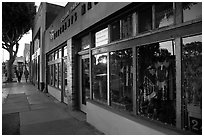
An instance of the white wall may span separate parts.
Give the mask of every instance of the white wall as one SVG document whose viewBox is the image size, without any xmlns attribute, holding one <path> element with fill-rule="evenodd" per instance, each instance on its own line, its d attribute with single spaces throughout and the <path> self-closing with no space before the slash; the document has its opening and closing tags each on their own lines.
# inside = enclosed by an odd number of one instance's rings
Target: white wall
<svg viewBox="0 0 204 137">
<path fill-rule="evenodd" d="M 174 130 L 167 129 L 159 125 L 149 122 L 145 120 L 143 122 L 140 118 L 139 121 L 141 122 L 136 122 L 117 114 L 100 107 L 90 102 L 87 102 L 87 122 L 89 123 L 99 130 L 108 135 L 153 135 L 157 135 L 174 134 L 174 135 L 179 133 L 172 131 Z"/>
<path fill-rule="evenodd" d="M 48 93 L 52 95 L 54 97 L 59 101 L 61 102 L 61 91 L 55 88 L 48 85 Z"/>
</svg>

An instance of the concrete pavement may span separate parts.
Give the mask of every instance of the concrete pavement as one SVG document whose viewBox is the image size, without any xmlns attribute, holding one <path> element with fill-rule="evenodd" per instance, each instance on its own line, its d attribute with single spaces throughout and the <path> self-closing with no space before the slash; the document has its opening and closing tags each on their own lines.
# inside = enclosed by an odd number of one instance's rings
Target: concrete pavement
<svg viewBox="0 0 204 137">
<path fill-rule="evenodd" d="M 51 96 L 40 91 L 33 85 L 28 83 L 23 82 L 21 83 L 15 83 L 3 84 L 3 90 L 5 99 L 2 105 L 2 115 L 3 115 L 2 119 L 3 123 L 2 128 L 3 134 L 11 134 L 32 135 L 100 135 L 104 134 L 97 130 L 86 122 L 86 118 L 85 114 L 79 111 L 70 111 L 66 105 L 56 100 Z M 11 123 L 7 123 L 12 120 L 19 121 L 20 124 L 13 125 Z M 13 133 L 6 128 L 10 125 L 10 130 L 15 129 L 17 130 Z M 16 127 L 18 125 L 20 127 Z M 13 126 L 17 128 L 11 127 Z"/>
</svg>

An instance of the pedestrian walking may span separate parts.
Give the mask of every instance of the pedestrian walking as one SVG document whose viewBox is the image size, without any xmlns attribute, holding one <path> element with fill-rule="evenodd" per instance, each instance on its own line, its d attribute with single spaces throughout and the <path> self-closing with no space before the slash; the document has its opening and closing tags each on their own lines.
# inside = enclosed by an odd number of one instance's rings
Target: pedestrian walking
<svg viewBox="0 0 204 137">
<path fill-rule="evenodd" d="M 23 74 L 23 72 L 22 68 L 19 67 L 19 71 L 18 69 L 19 74 L 18 77 L 19 75 L 18 79 L 20 79 L 17 81 L 21 82 L 21 78 Z"/>
<path fill-rule="evenodd" d="M 27 84 L 27 81 L 29 73 L 26 67 L 24 73 L 24 74 L 26 81 Z"/>
<path fill-rule="evenodd" d="M 19 70 L 18 72 L 17 68 L 15 68 L 15 73 L 18 80 L 19 83 Z"/>
</svg>

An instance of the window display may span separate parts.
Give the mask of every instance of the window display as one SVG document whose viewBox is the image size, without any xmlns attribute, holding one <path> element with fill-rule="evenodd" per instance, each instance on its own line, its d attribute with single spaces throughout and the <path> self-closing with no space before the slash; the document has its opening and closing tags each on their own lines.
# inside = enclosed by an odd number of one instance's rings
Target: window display
<svg viewBox="0 0 204 137">
<path fill-rule="evenodd" d="M 127 38 L 132 36 L 133 32 L 132 16 L 132 15 L 131 13 L 130 15 L 129 15 L 121 20 L 122 24 L 121 32 L 122 34 L 121 33 L 122 37 L 123 38 Z"/>
<path fill-rule="evenodd" d="M 103 53 L 103 54 L 94 55 L 93 58 L 93 67 L 92 71 L 93 77 L 93 99 L 98 101 L 106 103 L 107 101 L 107 53 Z"/>
<path fill-rule="evenodd" d="M 200 1 L 199 3 L 193 2 L 187 2 L 183 3 L 183 22 L 184 22 L 200 18 L 202 18 L 202 4 Z"/>
<path fill-rule="evenodd" d="M 61 81 L 62 77 L 62 72 L 61 74 L 62 70 L 62 69 L 61 65 L 62 67 L 61 63 L 58 63 L 58 70 L 59 68 L 58 72 L 59 74 L 58 75 L 59 89 L 61 89 L 62 85 L 62 79 Z"/>
<path fill-rule="evenodd" d="M 152 30 L 152 9 L 151 5 L 147 5 L 149 6 L 144 7 L 144 9 L 139 10 L 138 14 L 138 18 L 139 32 L 140 33 L 147 31 Z"/>
<path fill-rule="evenodd" d="M 115 41 L 120 39 L 120 30 L 121 32 L 120 27 L 120 20 L 117 20 L 119 21 L 114 21 L 116 22 L 112 23 L 110 28 L 111 32 L 111 41 Z"/>
<path fill-rule="evenodd" d="M 166 42 L 156 43 L 139 47 L 137 50 L 138 54 L 137 67 L 137 75 L 138 79 L 137 86 L 137 98 L 139 106 L 138 109 L 138 114 L 153 119 L 161 121 L 168 124 L 175 125 L 175 88 L 175 62 L 174 49 L 174 45 L 173 41 L 168 41 Z"/>
<path fill-rule="evenodd" d="M 110 53 L 110 86 L 111 102 L 111 106 L 115 108 L 131 111 L 133 110 L 132 91 L 133 81 L 133 73 L 132 69 L 133 65 L 132 60 L 133 56 L 132 55 L 132 49 L 128 49 L 124 50 L 116 51 Z"/>
<path fill-rule="evenodd" d="M 203 36 L 200 35 L 196 36 L 184 38 L 183 39 L 182 53 L 183 83 L 183 90 L 185 98 L 184 102 L 184 106 L 187 106 L 184 108 L 185 118 L 185 128 L 190 130 L 196 133 L 201 134 L 202 132 L 202 85 L 202 37 Z"/>
<path fill-rule="evenodd" d="M 173 14 L 173 3 L 169 3 L 165 2 L 167 3 L 156 3 L 155 8 L 155 15 L 156 21 L 155 25 L 156 23 L 156 28 L 160 28 L 166 26 L 172 25 L 174 21 Z"/>
</svg>

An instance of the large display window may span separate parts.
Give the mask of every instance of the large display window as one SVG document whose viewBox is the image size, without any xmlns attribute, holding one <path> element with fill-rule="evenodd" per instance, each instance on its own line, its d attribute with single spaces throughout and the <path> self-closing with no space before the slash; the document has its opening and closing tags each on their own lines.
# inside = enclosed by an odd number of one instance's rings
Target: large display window
<svg viewBox="0 0 204 137">
<path fill-rule="evenodd" d="M 203 133 L 202 132 L 202 38 L 201 34 L 196 36 L 188 37 L 182 39 L 183 42 L 182 47 L 182 54 L 183 82 L 183 93 L 185 98 L 184 98 L 183 102 L 185 107 L 184 106 L 185 120 L 185 128 L 199 134 Z"/>
<path fill-rule="evenodd" d="M 104 103 L 107 103 L 107 53 L 103 53 L 103 54 L 94 55 L 93 58 L 93 67 L 92 71 L 93 77 L 93 81 L 92 86 L 93 84 L 93 99 Z"/>
<path fill-rule="evenodd" d="M 133 111 L 133 98 L 132 94 L 133 82 L 133 73 L 132 68 L 133 70 L 133 66 L 132 59 L 133 61 L 132 49 L 124 49 L 126 50 L 122 50 L 111 52 L 110 53 L 110 63 L 109 61 L 110 67 L 110 91 L 111 97 L 110 102 L 111 100 L 111 106 L 115 108 L 124 110 L 129 111 Z"/>
<path fill-rule="evenodd" d="M 160 42 L 147 45 L 141 46 L 137 48 L 138 57 L 137 62 L 137 78 L 138 76 L 137 86 L 138 110 L 138 114 L 149 118 L 173 125 L 177 122 L 175 121 L 176 115 L 176 101 L 175 103 L 176 96 L 175 91 L 176 93 L 175 83 L 176 81 L 175 76 L 176 74 L 174 50 L 174 41 L 167 41 L 165 42 Z"/>
<path fill-rule="evenodd" d="M 152 5 L 146 5 L 146 6 L 138 11 L 138 19 L 139 33 L 145 32 L 151 30 L 152 30 Z"/>
<path fill-rule="evenodd" d="M 156 3 L 155 6 L 155 27 L 158 28 L 159 28 L 171 25 L 174 23 L 173 8 L 173 3 L 169 3 L 167 2 L 165 3 Z"/>
</svg>

